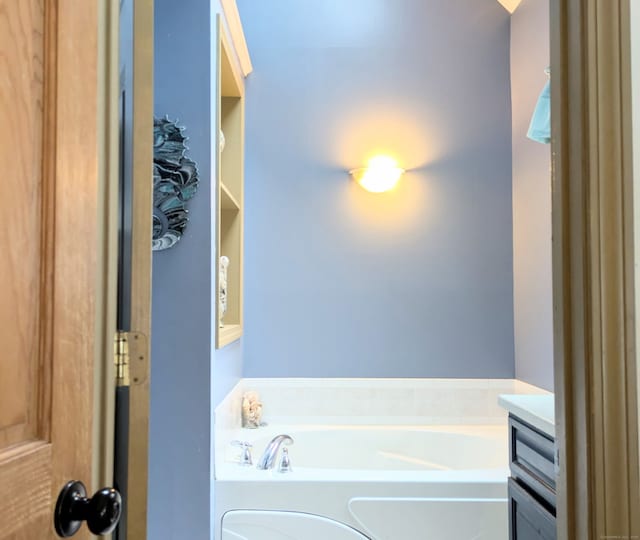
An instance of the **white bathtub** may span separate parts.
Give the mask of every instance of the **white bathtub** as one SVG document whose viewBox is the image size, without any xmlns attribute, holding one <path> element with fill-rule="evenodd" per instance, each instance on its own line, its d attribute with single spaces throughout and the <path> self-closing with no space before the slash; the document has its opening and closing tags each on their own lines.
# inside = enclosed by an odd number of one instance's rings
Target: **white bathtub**
<svg viewBox="0 0 640 540">
<path fill-rule="evenodd" d="M 493 417 L 485 407 L 485 397 L 471 382 L 462 385 L 471 392 L 465 397 L 484 401 L 475 407 L 476 416 L 468 415 L 469 423 L 464 424 L 458 410 L 448 417 L 445 410 L 434 410 L 435 415 L 417 424 L 414 415 L 381 415 L 376 423 L 371 415 L 353 414 L 353 409 L 336 407 L 336 393 L 328 400 L 327 389 L 316 381 L 304 393 L 304 405 L 291 407 L 297 415 L 273 414 L 268 426 L 253 431 L 216 420 L 215 499 L 216 540 L 504 540 L 508 539 L 507 506 L 508 449 L 506 416 L 497 406 Z M 293 471 L 285 474 L 240 466 L 237 462 L 238 450 L 229 444 L 234 438 L 252 443 L 255 464 L 271 437 L 284 432 L 295 439 L 289 450 Z M 384 390 L 399 388 L 396 380 L 386 388 L 384 382 L 375 381 L 376 407 L 388 397 Z M 269 397 L 283 396 L 270 386 L 261 387 L 254 382 L 246 387 L 262 391 L 265 408 Z M 518 391 L 504 382 L 486 386 L 488 392 Z M 318 414 L 304 415 L 305 423 L 301 423 L 300 409 L 304 406 Z M 226 414 L 236 418 L 236 407 L 227 404 Z M 415 381 L 411 381 L 409 390 L 415 407 Z M 440 380 L 441 390 L 450 391 L 449 384 L 459 384 Z M 360 388 L 367 383 L 359 381 L 350 383 Z"/>
<path fill-rule="evenodd" d="M 286 433 L 294 439 L 294 444 L 288 448 L 294 471 L 285 475 L 276 474 L 276 480 L 296 481 L 307 480 L 336 481 L 365 480 L 441 481 L 443 477 L 451 479 L 472 478 L 492 481 L 506 478 L 508 451 L 506 426 L 463 426 L 415 426 L 309 425 L 281 425 L 253 430 L 240 430 L 237 436 L 253 445 L 256 462 L 261 452 L 275 435 Z M 229 444 L 216 470 L 216 479 L 221 480 L 236 480 L 273 481 L 272 475 L 256 469 L 238 466 L 239 450 Z"/>
</svg>

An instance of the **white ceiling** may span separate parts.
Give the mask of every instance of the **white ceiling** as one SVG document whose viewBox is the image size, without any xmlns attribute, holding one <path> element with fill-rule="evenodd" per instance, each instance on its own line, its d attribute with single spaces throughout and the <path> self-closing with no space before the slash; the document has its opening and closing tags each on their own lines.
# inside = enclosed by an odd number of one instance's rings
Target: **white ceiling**
<svg viewBox="0 0 640 540">
<path fill-rule="evenodd" d="M 498 0 L 500 4 L 511 13 L 513 13 L 521 2 L 521 0 Z"/>
</svg>

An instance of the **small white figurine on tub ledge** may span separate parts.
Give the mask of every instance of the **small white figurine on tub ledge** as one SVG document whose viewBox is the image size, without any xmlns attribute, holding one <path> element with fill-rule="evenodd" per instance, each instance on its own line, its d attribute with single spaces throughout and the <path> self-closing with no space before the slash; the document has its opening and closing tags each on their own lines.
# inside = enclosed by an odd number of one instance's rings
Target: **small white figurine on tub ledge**
<svg viewBox="0 0 640 540">
<path fill-rule="evenodd" d="M 225 256 L 221 256 L 219 262 L 219 307 L 218 305 L 219 328 L 223 328 L 224 324 L 223 319 L 227 310 L 227 277 L 229 262 L 229 258 Z"/>
<path fill-rule="evenodd" d="M 242 404 L 242 427 L 252 429 L 257 428 L 264 424 L 261 422 L 262 414 L 262 404 L 259 400 L 259 396 L 257 392 L 249 391 L 243 395 Z"/>
</svg>

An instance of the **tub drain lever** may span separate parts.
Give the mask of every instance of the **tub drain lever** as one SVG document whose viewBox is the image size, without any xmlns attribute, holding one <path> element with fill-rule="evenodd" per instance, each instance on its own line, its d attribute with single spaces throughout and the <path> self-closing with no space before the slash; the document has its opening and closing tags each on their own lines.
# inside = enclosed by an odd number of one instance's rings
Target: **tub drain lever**
<svg viewBox="0 0 640 540">
<path fill-rule="evenodd" d="M 251 452 L 252 445 L 248 442 L 244 441 L 235 440 L 231 442 L 231 446 L 236 446 L 241 447 L 241 455 L 240 459 L 239 464 L 243 466 L 250 466 L 253 464 Z"/>
<path fill-rule="evenodd" d="M 282 453 L 278 469 L 278 473 L 287 473 L 292 471 L 289 454 L 286 447 L 282 449 Z"/>
</svg>

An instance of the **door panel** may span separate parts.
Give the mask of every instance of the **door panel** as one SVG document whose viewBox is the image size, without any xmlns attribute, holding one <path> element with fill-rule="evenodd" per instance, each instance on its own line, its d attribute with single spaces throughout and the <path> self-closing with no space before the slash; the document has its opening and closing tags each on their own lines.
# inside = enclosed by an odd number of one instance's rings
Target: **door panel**
<svg viewBox="0 0 640 540">
<path fill-rule="evenodd" d="M 0 200 L 0 246 L 3 256 L 0 272 L 0 325 L 4 352 L 0 357 L 0 501 L 8 501 L 0 506 L 0 537 L 5 538 L 20 535 L 36 537 L 47 528 L 51 495 L 52 457 L 49 429 L 51 403 L 48 397 L 51 381 L 50 320 L 45 316 L 51 309 L 51 296 L 48 292 L 53 251 L 46 248 L 43 230 L 51 224 L 52 212 L 46 201 L 54 186 L 54 177 L 42 165 L 44 133 L 51 134 L 51 123 L 45 115 L 45 64 L 51 61 L 53 50 L 45 59 L 44 34 L 50 11 L 46 11 L 43 0 L 30 0 L 21 3 L 4 1 L 0 5 L 0 46 L 3 71 L 0 108 L 3 128 L 0 132 L 0 145 L 4 170 L 3 186 L 11 188 Z"/>
<path fill-rule="evenodd" d="M 48 522 L 51 518 L 50 504 L 51 496 L 50 490 L 51 478 L 51 445 L 41 442 L 22 444 L 8 450 L 0 450 L 0 495 L 3 501 L 0 507 L 0 538 L 4 539 L 15 538 L 38 538 L 49 526 Z"/>
<path fill-rule="evenodd" d="M 0 326 L 3 330 L 3 354 L 0 358 L 0 394 L 3 398 L 0 410 L 0 449 L 39 437 L 38 383 L 43 374 L 39 369 L 39 342 L 45 331 L 40 324 L 39 286 L 46 261 L 40 259 L 40 231 L 42 220 L 42 172 L 39 166 L 41 162 L 43 125 L 42 103 L 44 98 L 43 77 L 43 46 L 44 12 L 41 0 L 30 0 L 23 3 L 13 3 L 9 10 L 0 12 L 0 48 L 3 52 L 2 107 L 3 127 L 0 138 L 4 153 L 15 147 L 25 149 L 3 159 L 3 176 L 12 190 L 0 199 L 0 213 L 3 225 L 0 229 L 0 243 L 4 259 L 0 267 Z"/>
<path fill-rule="evenodd" d="M 0 333 L 3 345 L 0 357 L 0 539 L 53 539 L 53 506 L 59 490 L 67 480 L 78 479 L 90 484 L 92 476 L 97 257 L 98 226 L 97 67 L 97 0 L 81 2 L 70 0 L 0 0 L 0 161 L 3 167 L 3 194 L 0 200 Z"/>
</svg>

